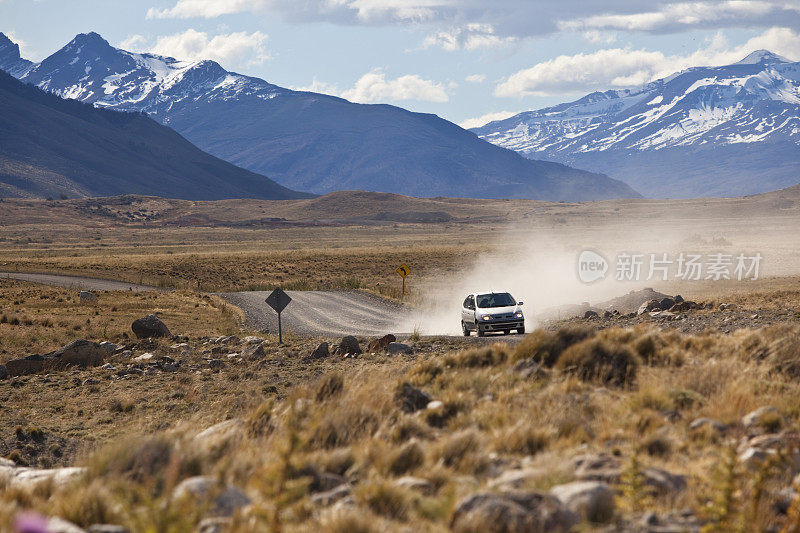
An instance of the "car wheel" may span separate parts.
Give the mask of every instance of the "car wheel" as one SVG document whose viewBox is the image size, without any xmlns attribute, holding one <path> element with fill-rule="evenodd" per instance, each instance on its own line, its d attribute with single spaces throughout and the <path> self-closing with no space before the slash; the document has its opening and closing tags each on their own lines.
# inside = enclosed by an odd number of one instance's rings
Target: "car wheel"
<svg viewBox="0 0 800 533">
<path fill-rule="evenodd" d="M 510 330 L 503 330 L 503 335 L 508 335 L 510 332 Z"/>
<path fill-rule="evenodd" d="M 519 335 L 525 334 L 525 328 L 523 327 L 517 329 L 517 334 L 521 334 Z"/>
<path fill-rule="evenodd" d="M 470 336 L 470 331 L 464 321 L 461 322 L 463 336 L 467 337 Z"/>
<path fill-rule="evenodd" d="M 476 333 L 478 337 L 484 337 L 485 333 L 483 330 L 482 331 L 478 325 L 476 325 Z"/>
</svg>

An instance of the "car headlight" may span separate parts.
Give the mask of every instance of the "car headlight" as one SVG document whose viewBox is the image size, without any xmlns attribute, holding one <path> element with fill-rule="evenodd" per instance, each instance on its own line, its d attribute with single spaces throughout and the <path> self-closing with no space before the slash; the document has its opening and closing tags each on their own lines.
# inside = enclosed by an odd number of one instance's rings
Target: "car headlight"
<svg viewBox="0 0 800 533">
<path fill-rule="evenodd" d="M 489 315 L 483 315 L 482 318 L 482 320 L 487 321 L 491 320 L 493 318 Z"/>
<path fill-rule="evenodd" d="M 516 318 L 523 318 L 523 313 L 521 312 L 517 312 L 515 315 Z"/>
</svg>

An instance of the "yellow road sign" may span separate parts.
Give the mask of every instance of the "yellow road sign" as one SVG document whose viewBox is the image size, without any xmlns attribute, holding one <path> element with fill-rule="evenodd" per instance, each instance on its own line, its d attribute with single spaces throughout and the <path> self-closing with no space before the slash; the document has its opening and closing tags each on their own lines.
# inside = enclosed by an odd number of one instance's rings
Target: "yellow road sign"
<svg viewBox="0 0 800 533">
<path fill-rule="evenodd" d="M 407 277 L 407 276 L 410 272 L 410 270 L 408 266 L 404 264 L 399 267 L 396 270 L 399 275 L 403 278 Z"/>
</svg>

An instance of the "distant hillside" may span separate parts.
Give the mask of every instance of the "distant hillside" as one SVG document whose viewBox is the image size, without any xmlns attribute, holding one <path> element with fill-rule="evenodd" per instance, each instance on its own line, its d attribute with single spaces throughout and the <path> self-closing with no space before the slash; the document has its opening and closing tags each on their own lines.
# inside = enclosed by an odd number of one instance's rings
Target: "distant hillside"
<svg viewBox="0 0 800 533">
<path fill-rule="evenodd" d="M 733 65 L 714 67 L 694 67 L 636 88 L 592 93 L 576 101 L 523 113 L 472 130 L 484 139 L 532 158 L 545 159 L 596 170 L 625 181 L 646 196 L 685 198 L 704 196 L 731 196 L 759 193 L 790 186 L 800 179 L 800 62 L 794 62 L 765 50 L 758 50 Z"/>
<path fill-rule="evenodd" d="M 287 189 L 265 177 L 243 169 L 205 153 L 175 132 L 140 113 L 122 113 L 99 109 L 80 102 L 65 100 L 19 81 L 8 74 L 0 71 L 0 197 L 56 197 L 107 196 L 123 194 L 141 194 L 187 199 L 259 198 L 270 199 L 302 198 L 312 196 Z"/>
<path fill-rule="evenodd" d="M 523 198 L 570 201 L 638 197 L 638 193 L 625 184 L 598 173 L 579 170 L 557 163 L 527 160 L 511 150 L 502 149 L 435 115 L 415 113 L 390 105 L 361 105 L 327 95 L 289 90 L 256 78 L 229 72 L 213 61 L 186 61 L 149 54 L 138 54 L 114 48 L 97 33 L 82 34 L 38 64 L 25 67 L 19 79 L 59 95 L 115 110 L 142 111 L 171 127 L 208 152 L 249 170 L 267 175 L 288 187 L 319 193 L 355 189 L 406 194 L 414 196 L 452 196 L 478 198 Z M 21 64 L 17 48 L 5 51 L 6 64 L 0 63 L 0 67 L 9 70 Z M 0 39 L 0 57 L 4 46 Z"/>
</svg>

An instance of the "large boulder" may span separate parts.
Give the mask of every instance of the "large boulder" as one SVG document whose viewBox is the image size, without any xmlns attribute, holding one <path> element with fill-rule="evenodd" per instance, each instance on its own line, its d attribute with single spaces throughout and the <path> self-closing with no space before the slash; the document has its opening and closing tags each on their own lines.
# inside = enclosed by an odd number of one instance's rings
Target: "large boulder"
<svg viewBox="0 0 800 533">
<path fill-rule="evenodd" d="M 310 359 L 321 359 L 329 357 L 330 353 L 329 350 L 329 346 L 328 342 L 321 342 L 314 350 L 310 355 Z"/>
<path fill-rule="evenodd" d="M 8 378 L 8 373 L 7 369 L 5 365 L 0 365 L 0 380 L 4 380 Z"/>
<path fill-rule="evenodd" d="M 101 365 L 108 353 L 100 344 L 83 339 L 79 339 L 70 343 L 50 355 L 54 360 L 54 364 L 58 366 L 79 366 L 84 367 Z"/>
<path fill-rule="evenodd" d="M 357 339 L 353 336 L 348 335 L 342 338 L 334 353 L 336 355 L 347 355 L 345 354 L 356 355 L 361 354 L 362 352 Z"/>
<path fill-rule="evenodd" d="M 413 348 L 407 344 L 396 342 L 391 342 L 387 347 L 387 353 L 390 355 L 400 355 L 398 354 L 408 355 L 413 354 Z"/>
<path fill-rule="evenodd" d="M 614 492 L 607 483 L 592 481 L 578 481 L 553 487 L 550 492 L 571 511 L 577 514 L 587 521 L 598 523 L 606 523 L 613 517 L 615 509 Z"/>
<path fill-rule="evenodd" d="M 96 303 L 98 300 L 98 296 L 90 291 L 81 291 L 79 294 L 79 300 L 83 303 Z"/>
<path fill-rule="evenodd" d="M 461 501 L 457 505 L 450 524 L 453 531 L 459 532 L 476 531 L 491 533 L 501 533 L 524 532 L 532 533 L 559 532 L 568 532 L 580 521 L 577 515 L 565 508 L 558 499 L 548 494 L 537 492 L 523 492 L 521 493 L 504 493 L 500 494 L 486 493 L 475 494 Z"/>
<path fill-rule="evenodd" d="M 641 315 L 645 313 L 654 311 L 658 311 L 662 310 L 661 305 L 661 300 L 651 299 L 641 304 L 637 311 L 637 315 Z"/>
<path fill-rule="evenodd" d="M 250 505 L 251 501 L 247 494 L 237 487 L 231 486 L 220 488 L 216 479 L 210 476 L 195 476 L 183 480 L 173 489 L 172 496 L 174 500 L 184 500 L 188 499 L 195 500 L 199 505 L 210 504 L 209 512 L 210 516 L 225 517 L 232 516 L 237 509 Z"/>
<path fill-rule="evenodd" d="M 619 459 L 609 454 L 588 454 L 573 458 L 574 472 L 575 478 L 580 481 L 600 481 L 613 486 L 619 484 L 622 479 L 623 465 Z M 685 476 L 654 467 L 644 467 L 641 472 L 644 484 L 660 494 L 676 494 L 686 489 L 687 483 Z"/>
<path fill-rule="evenodd" d="M 367 352 L 374 353 L 382 352 L 386 351 L 390 343 L 396 342 L 396 337 L 391 334 L 387 334 L 381 338 L 374 340 L 369 343 L 367 348 Z"/>
<path fill-rule="evenodd" d="M 140 339 L 160 337 L 170 337 L 171 335 L 170 331 L 164 323 L 158 318 L 156 314 L 151 314 L 133 321 L 131 328 L 134 334 Z"/>
<path fill-rule="evenodd" d="M 40 355 L 31 355 L 24 358 L 21 358 L 10 360 L 6 363 L 6 369 L 9 376 L 18 376 L 42 372 L 45 368 L 45 359 Z"/>
</svg>

